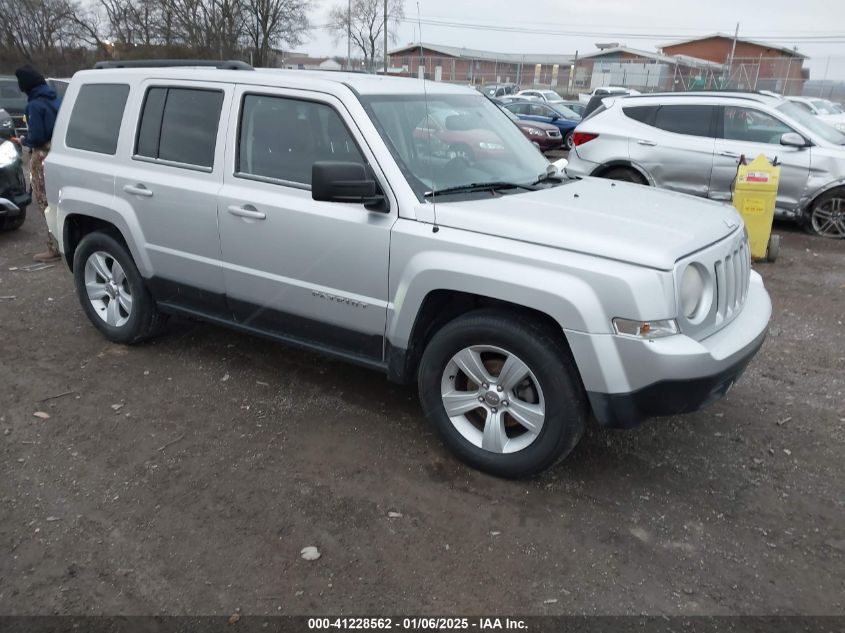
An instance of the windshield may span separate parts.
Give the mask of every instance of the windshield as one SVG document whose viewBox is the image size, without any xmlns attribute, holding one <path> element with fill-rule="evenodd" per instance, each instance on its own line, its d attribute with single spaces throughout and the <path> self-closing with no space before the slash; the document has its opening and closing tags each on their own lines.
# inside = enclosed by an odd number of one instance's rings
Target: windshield
<svg viewBox="0 0 845 633">
<path fill-rule="evenodd" d="M 576 112 L 563 104 L 550 104 L 560 115 L 567 119 L 574 120 L 580 120 L 581 116 Z"/>
<path fill-rule="evenodd" d="M 25 107 L 26 103 L 26 96 L 20 90 L 16 80 L 9 80 L 5 79 L 0 81 L 0 107 L 9 110 L 9 109 L 22 111 Z"/>
<path fill-rule="evenodd" d="M 785 101 L 776 107 L 777 110 L 792 119 L 818 136 L 828 142 L 839 145 L 845 145 L 845 135 L 839 132 L 834 128 L 820 120 L 816 116 L 811 114 L 789 101 Z"/>
<path fill-rule="evenodd" d="M 553 91 L 543 91 L 542 93 L 546 100 L 551 101 L 563 101 L 562 97 L 557 93 Z"/>
<path fill-rule="evenodd" d="M 528 184 L 535 182 L 547 170 L 548 161 L 511 121 L 500 112 L 497 106 L 481 95 L 429 95 L 427 99 L 421 95 L 387 95 L 363 96 L 362 100 L 379 132 L 417 196 L 422 201 L 429 192 L 480 183 L 497 182 Z"/>
</svg>

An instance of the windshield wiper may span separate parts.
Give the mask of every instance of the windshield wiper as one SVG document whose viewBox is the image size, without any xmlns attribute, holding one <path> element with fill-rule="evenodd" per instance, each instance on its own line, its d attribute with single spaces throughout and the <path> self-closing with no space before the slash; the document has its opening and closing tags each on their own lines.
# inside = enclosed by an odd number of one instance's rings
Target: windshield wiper
<svg viewBox="0 0 845 633">
<path fill-rule="evenodd" d="M 445 188 L 427 192 L 423 196 L 427 198 L 441 195 L 461 193 L 470 193 L 480 191 L 494 191 L 504 189 L 522 189 L 530 191 L 535 191 L 533 186 L 507 182 L 488 182 L 486 183 L 473 183 Z"/>
</svg>

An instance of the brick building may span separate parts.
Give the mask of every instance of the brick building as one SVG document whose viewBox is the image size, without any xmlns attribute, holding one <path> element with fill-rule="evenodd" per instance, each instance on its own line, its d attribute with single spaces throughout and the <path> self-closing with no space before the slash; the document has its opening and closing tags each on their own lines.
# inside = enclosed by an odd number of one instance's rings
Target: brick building
<svg viewBox="0 0 845 633">
<path fill-rule="evenodd" d="M 737 37 L 732 59 L 731 54 L 734 47 L 734 36 L 715 32 L 715 34 L 668 44 L 661 47 L 662 53 L 669 56 L 684 55 L 707 60 L 725 65 L 730 78 L 729 87 L 747 90 L 770 90 L 784 94 L 793 95 L 802 95 L 804 82 L 809 78 L 809 70 L 803 67 L 806 56 L 792 49 L 764 42 L 759 42 Z"/>
<path fill-rule="evenodd" d="M 516 83 L 523 87 L 538 86 L 567 86 L 569 79 L 569 72 L 572 55 L 511 54 L 423 43 L 413 43 L 388 51 L 389 73 L 410 76 L 419 76 L 423 73 L 429 79 L 480 85 L 492 83 Z"/>
</svg>

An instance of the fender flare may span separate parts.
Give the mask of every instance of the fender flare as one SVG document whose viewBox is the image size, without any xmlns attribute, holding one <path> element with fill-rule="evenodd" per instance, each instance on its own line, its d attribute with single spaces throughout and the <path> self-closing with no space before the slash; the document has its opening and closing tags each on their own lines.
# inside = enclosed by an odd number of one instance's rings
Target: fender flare
<svg viewBox="0 0 845 633">
<path fill-rule="evenodd" d="M 618 167 L 623 167 L 634 170 L 636 172 L 645 180 L 648 186 L 656 186 L 654 180 L 647 171 L 647 170 L 637 163 L 632 161 L 619 159 L 603 163 L 594 168 L 590 174 L 590 176 L 594 176 L 603 171 Z"/>
</svg>

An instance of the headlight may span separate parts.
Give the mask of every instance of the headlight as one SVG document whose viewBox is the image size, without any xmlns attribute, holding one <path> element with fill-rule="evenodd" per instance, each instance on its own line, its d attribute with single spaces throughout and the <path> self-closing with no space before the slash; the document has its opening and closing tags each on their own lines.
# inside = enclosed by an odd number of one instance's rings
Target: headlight
<svg viewBox="0 0 845 633">
<path fill-rule="evenodd" d="M 500 144 L 496 143 L 484 142 L 479 142 L 478 146 L 482 149 L 489 150 L 504 150 L 504 146 Z"/>
<path fill-rule="evenodd" d="M 700 308 L 703 302 L 705 289 L 706 285 L 704 276 L 698 264 L 693 263 L 687 266 L 682 275 L 680 287 L 680 303 L 683 316 L 689 319 L 694 319 Z"/>
<path fill-rule="evenodd" d="M 11 118 L 7 118 L 0 121 L 0 128 L 11 129 L 13 126 L 13 121 Z"/>
<path fill-rule="evenodd" d="M 4 141 L 0 146 L 0 168 L 4 168 L 12 164 L 19 159 L 19 157 L 16 146 L 11 141 Z"/>
<path fill-rule="evenodd" d="M 845 123 L 836 123 L 835 126 L 836 129 L 841 132 L 845 132 Z"/>
<path fill-rule="evenodd" d="M 652 339 L 664 337 L 676 334 L 679 332 L 678 326 L 675 320 L 671 319 L 647 321 L 639 321 L 620 318 L 614 318 L 612 323 L 617 334 L 639 338 L 648 339 Z"/>
<path fill-rule="evenodd" d="M 527 128 L 527 133 L 528 131 L 529 135 L 536 136 L 543 136 L 544 134 L 542 130 L 536 128 L 530 127 L 531 128 Z"/>
</svg>

